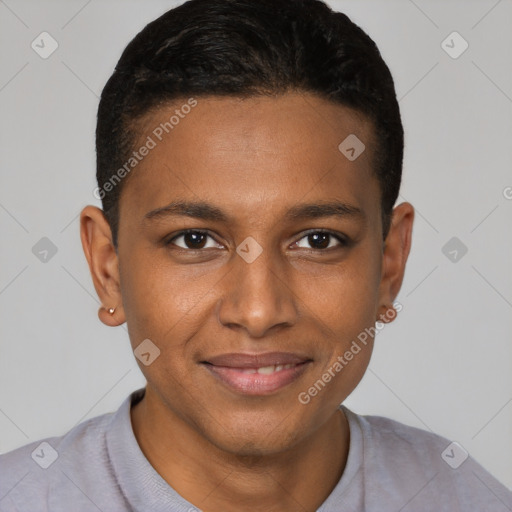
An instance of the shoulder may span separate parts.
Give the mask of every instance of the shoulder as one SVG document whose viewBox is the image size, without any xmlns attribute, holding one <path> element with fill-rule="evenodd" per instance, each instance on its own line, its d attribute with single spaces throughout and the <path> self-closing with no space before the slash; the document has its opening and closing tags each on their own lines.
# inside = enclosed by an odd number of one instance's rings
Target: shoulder
<svg viewBox="0 0 512 512">
<path fill-rule="evenodd" d="M 435 504 L 438 510 L 512 510 L 512 492 L 499 482 L 471 457 L 461 444 L 454 442 L 434 433 L 407 425 L 385 417 L 358 415 L 345 408 L 344 409 L 352 429 L 359 427 L 363 446 L 362 467 L 367 487 L 365 491 L 369 500 L 384 500 L 401 510 L 427 510 Z"/>
<path fill-rule="evenodd" d="M 58 460 L 61 450 L 68 457 L 70 453 L 82 450 L 87 446 L 88 449 L 96 447 L 99 447 L 98 441 L 102 436 L 108 427 L 114 413 L 108 413 L 83 422 L 73 428 L 64 435 L 42 439 L 30 443 L 9 452 L 0 455 L 0 468 L 4 469 L 8 468 L 25 467 L 29 461 L 34 464 L 42 468 L 45 466 L 48 467 L 53 463 L 53 459 Z M 90 442 L 94 438 L 96 442 L 90 446 Z"/>
<path fill-rule="evenodd" d="M 422 467 L 436 465 L 442 461 L 441 455 L 451 442 L 442 436 L 425 430 L 410 426 L 386 417 L 370 415 L 359 415 L 349 411 L 349 413 L 361 429 L 364 439 L 367 444 L 365 454 L 371 457 L 380 457 L 393 454 L 395 460 L 406 460 Z"/>
<path fill-rule="evenodd" d="M 69 484 L 69 488 L 80 486 L 83 479 L 90 479 L 91 467 L 94 467 L 98 479 L 105 478 L 108 471 L 107 463 L 105 434 L 115 413 L 109 413 L 88 420 L 78 425 L 62 436 L 41 439 L 4 454 L 0 455 L 0 511 L 21 510 L 45 510 L 50 509 L 51 496 L 57 488 L 66 492 L 62 482 Z"/>
</svg>

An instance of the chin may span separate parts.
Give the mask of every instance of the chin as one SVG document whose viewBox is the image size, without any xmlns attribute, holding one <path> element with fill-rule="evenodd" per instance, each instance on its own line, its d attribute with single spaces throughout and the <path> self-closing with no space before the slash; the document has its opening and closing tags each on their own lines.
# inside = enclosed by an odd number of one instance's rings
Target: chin
<svg viewBox="0 0 512 512">
<path fill-rule="evenodd" d="M 282 453 L 291 448 L 284 440 L 272 439 L 263 436 L 253 437 L 246 436 L 235 439 L 234 441 L 233 437 L 220 439 L 216 442 L 217 447 L 223 451 L 239 458 L 245 462 L 251 464 L 264 457 L 268 457 Z"/>
<path fill-rule="evenodd" d="M 281 416 L 273 421 L 263 417 L 256 418 L 252 415 L 247 415 L 250 417 L 224 418 L 221 430 L 219 424 L 211 425 L 214 429 L 205 436 L 220 450 L 245 458 L 260 458 L 264 456 L 269 456 L 284 452 L 294 447 L 300 439 L 300 432 L 303 428 L 290 422 L 286 416 Z"/>
</svg>

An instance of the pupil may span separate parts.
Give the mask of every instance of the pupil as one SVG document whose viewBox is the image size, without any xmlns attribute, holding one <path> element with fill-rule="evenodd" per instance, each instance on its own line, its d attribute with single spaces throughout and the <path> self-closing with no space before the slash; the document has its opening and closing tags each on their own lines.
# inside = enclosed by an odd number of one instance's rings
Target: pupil
<svg viewBox="0 0 512 512">
<path fill-rule="evenodd" d="M 194 249 L 200 248 L 204 245 L 204 241 L 205 235 L 201 233 L 189 233 L 185 234 L 185 241 L 187 246 L 188 246 L 192 245 Z"/>
<path fill-rule="evenodd" d="M 326 233 L 317 233 L 309 235 L 309 243 L 314 246 L 316 245 L 317 248 L 327 248 L 329 244 L 329 237 L 330 235 Z M 320 240 L 321 240 L 320 244 L 318 244 L 319 239 Z"/>
</svg>

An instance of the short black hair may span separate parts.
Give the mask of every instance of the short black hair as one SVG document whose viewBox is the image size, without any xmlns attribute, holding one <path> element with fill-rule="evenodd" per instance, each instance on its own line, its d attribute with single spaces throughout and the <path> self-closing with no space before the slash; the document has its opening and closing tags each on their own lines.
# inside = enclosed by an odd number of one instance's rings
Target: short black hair
<svg viewBox="0 0 512 512">
<path fill-rule="evenodd" d="M 334 11 L 320 0 L 189 0 L 149 23 L 127 46 L 102 92 L 98 110 L 96 137 L 97 165 L 97 181 L 104 212 L 112 231 L 113 243 L 117 250 L 119 219 L 119 201 L 122 188 L 128 177 L 126 172 L 115 174 L 129 159 L 139 135 L 138 122 L 146 114 L 172 101 L 193 96 L 224 96 L 245 97 L 269 95 L 274 96 L 293 91 L 310 92 L 335 103 L 355 109 L 371 119 L 376 137 L 374 156 L 374 171 L 380 185 L 383 232 L 387 237 L 392 209 L 399 193 L 403 155 L 403 129 L 392 76 L 374 41 L 344 14 Z"/>
</svg>

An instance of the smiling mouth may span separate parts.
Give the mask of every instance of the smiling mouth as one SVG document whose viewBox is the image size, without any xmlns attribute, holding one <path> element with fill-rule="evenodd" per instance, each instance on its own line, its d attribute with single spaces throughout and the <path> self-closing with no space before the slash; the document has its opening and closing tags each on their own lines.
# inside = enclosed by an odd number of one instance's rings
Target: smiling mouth
<svg viewBox="0 0 512 512">
<path fill-rule="evenodd" d="M 232 391 L 247 395 L 267 395 L 278 391 L 298 379 L 306 370 L 312 360 L 294 354 L 282 353 L 268 353 L 259 355 L 241 354 L 228 354 L 216 357 L 200 363 L 210 374 Z"/>
<path fill-rule="evenodd" d="M 286 364 L 284 365 L 276 365 L 266 366 L 258 368 L 243 368 L 237 369 L 242 372 L 248 374 L 253 374 L 257 373 L 261 375 L 269 375 L 275 372 L 278 372 L 292 368 L 298 365 L 293 364 Z"/>
</svg>

